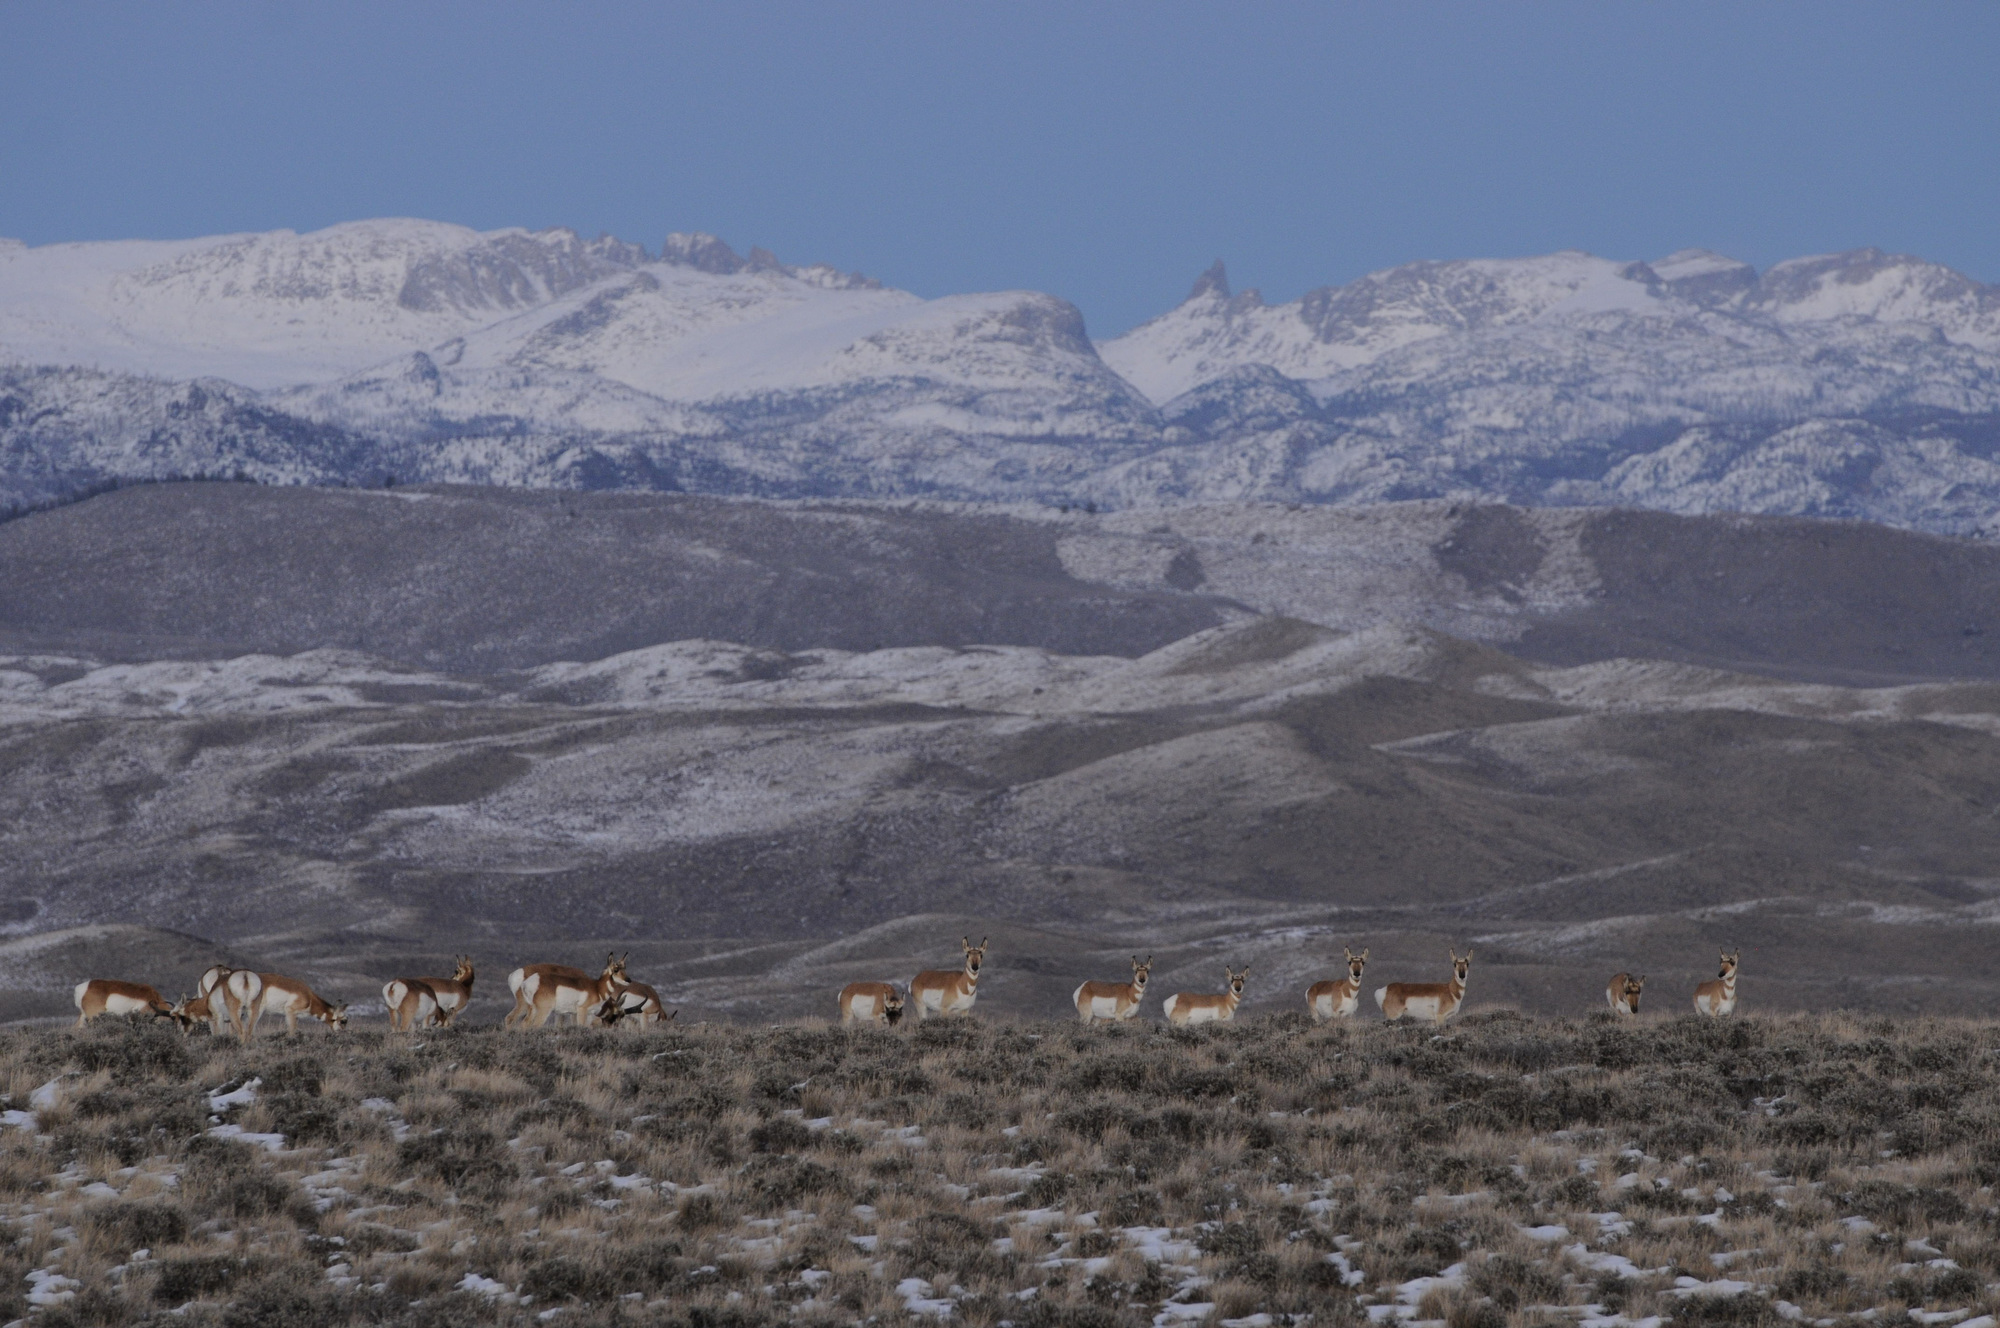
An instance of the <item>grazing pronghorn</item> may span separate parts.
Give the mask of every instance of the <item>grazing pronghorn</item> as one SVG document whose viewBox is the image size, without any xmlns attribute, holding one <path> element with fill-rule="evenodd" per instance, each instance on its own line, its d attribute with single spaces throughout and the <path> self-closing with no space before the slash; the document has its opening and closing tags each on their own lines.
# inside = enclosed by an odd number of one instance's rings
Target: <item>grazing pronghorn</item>
<svg viewBox="0 0 2000 1328">
<path fill-rule="evenodd" d="M 625 958 L 609 954 L 603 971 L 594 978 L 576 969 L 560 965 L 527 965 L 510 972 L 508 982 L 517 1002 L 505 1022 L 540 1028 L 555 1014 L 572 1014 L 578 1027 L 586 1026 L 605 1002 L 628 984 Z"/>
<path fill-rule="evenodd" d="M 1073 994 L 1073 1002 L 1082 1021 L 1087 1024 L 1099 1019 L 1110 1020 L 1130 1019 L 1136 1015 L 1144 996 L 1152 963 L 1152 955 L 1142 962 L 1136 955 L 1132 957 L 1132 980 L 1126 984 L 1092 980 L 1084 982 Z"/>
<path fill-rule="evenodd" d="M 208 994 L 185 996 L 172 1006 L 169 1013 L 185 1037 L 191 1034 L 193 1027 L 199 1024 L 209 1024 L 213 1033 L 219 1035 L 220 1020 L 215 1017 L 214 1008 L 224 1003 L 212 992 Z"/>
<path fill-rule="evenodd" d="M 1694 997 L 1694 1007 L 1698 1013 L 1713 1016 L 1724 1016 L 1732 1013 L 1736 1005 L 1737 972 L 1741 949 L 1734 953 L 1720 952 L 1720 966 L 1718 978 L 1700 983 Z"/>
<path fill-rule="evenodd" d="M 474 978 L 474 967 L 470 956 L 456 956 L 452 978 L 404 978 L 392 980 L 383 989 L 385 1006 L 389 1011 L 393 1031 L 409 1031 L 411 1025 L 399 1021 L 399 1012 L 407 1004 L 413 1006 L 421 1000 L 411 989 L 418 986 L 429 989 L 433 1009 L 423 1017 L 446 1026 L 469 1004 Z"/>
<path fill-rule="evenodd" d="M 309 986 L 300 980 L 273 973 L 252 974 L 244 970 L 231 973 L 225 984 L 232 996 L 238 995 L 239 984 L 247 992 L 247 983 L 238 983 L 241 978 L 256 978 L 260 982 L 259 993 L 254 997 L 243 996 L 243 1005 L 248 1017 L 245 1040 L 252 1038 L 263 1016 L 281 1014 L 285 1017 L 288 1033 L 296 1034 L 298 1017 L 303 1014 L 319 1019 L 331 1028 L 344 1028 L 348 1021 L 346 1002 L 330 1003 L 311 990 Z"/>
<path fill-rule="evenodd" d="M 195 1001 L 191 1008 L 205 1004 L 212 1033 L 220 1037 L 225 1030 L 225 1023 L 242 1037 L 246 1024 L 245 1003 L 256 999 L 261 992 L 261 980 L 254 972 L 233 969 L 224 964 L 214 964 L 203 973 L 198 983 Z M 228 988 L 228 979 L 237 972 L 245 973 L 246 994 L 239 997 Z"/>
<path fill-rule="evenodd" d="M 838 1002 L 843 1025 L 859 1022 L 877 1022 L 894 1026 L 900 1019 L 906 1006 L 902 993 L 891 983 L 871 981 L 858 981 L 847 984 L 839 994 Z"/>
<path fill-rule="evenodd" d="M 1177 993 L 1167 998 L 1163 1008 L 1170 1023 L 1177 1026 L 1202 1023 L 1231 1021 L 1240 1001 L 1249 969 L 1248 965 L 1238 974 L 1225 966 L 1226 990 L 1218 994 Z"/>
<path fill-rule="evenodd" d="M 1348 947 L 1344 947 L 1349 976 L 1342 980 L 1323 980 L 1312 985 L 1307 992 L 1308 1006 L 1314 1022 L 1319 1023 L 1333 1019 L 1351 1017 L 1357 1009 L 1363 972 L 1369 952 L 1366 948 L 1358 957 Z"/>
<path fill-rule="evenodd" d="M 936 1015 L 962 1014 L 970 1011 L 976 998 L 977 983 L 988 939 L 982 936 L 982 942 L 975 948 L 966 937 L 961 939 L 966 961 L 961 971 L 929 970 L 918 973 L 910 982 L 908 1002 L 913 1005 L 920 1020 Z"/>
<path fill-rule="evenodd" d="M 678 1011 L 666 1012 L 657 991 L 645 983 L 627 982 L 623 987 L 614 992 L 601 1003 L 594 1015 L 600 1023 L 613 1024 L 625 1019 L 635 1019 L 641 1029 L 672 1020 Z"/>
<path fill-rule="evenodd" d="M 391 1032 L 412 1032 L 433 1022 L 442 1022 L 438 996 L 425 979 L 394 979 L 383 987 L 384 1005 L 390 1020 Z"/>
<path fill-rule="evenodd" d="M 240 1038 L 247 1042 L 252 1034 L 264 1000 L 264 975 L 250 970 L 230 970 L 224 969 L 218 985 L 210 991 L 210 1006 L 213 1013 L 215 1002 L 213 992 L 219 990 L 223 996 L 223 1005 Z M 210 974 L 204 973 L 204 981 Z"/>
<path fill-rule="evenodd" d="M 1607 989 L 1607 998 L 1611 1009 L 1618 1014 L 1636 1016 L 1639 1010 L 1641 992 L 1646 979 L 1643 974 L 1635 978 L 1628 973 L 1621 972 L 1611 979 Z"/>
<path fill-rule="evenodd" d="M 124 1015 L 147 1014 L 156 1017 L 171 1017 L 172 1007 L 152 986 L 109 979 L 92 979 L 77 984 L 74 989 L 74 1001 L 80 1013 L 76 1026 L 80 1028 L 102 1014 Z"/>
<path fill-rule="evenodd" d="M 1453 977 L 1448 983 L 1394 983 L 1377 990 L 1374 997 L 1387 1020 L 1394 1020 L 1404 1017 L 1431 1018 L 1439 1027 L 1462 1006 L 1472 952 L 1469 948 L 1465 957 L 1456 956 L 1455 949 L 1448 950 L 1453 967 Z"/>
</svg>

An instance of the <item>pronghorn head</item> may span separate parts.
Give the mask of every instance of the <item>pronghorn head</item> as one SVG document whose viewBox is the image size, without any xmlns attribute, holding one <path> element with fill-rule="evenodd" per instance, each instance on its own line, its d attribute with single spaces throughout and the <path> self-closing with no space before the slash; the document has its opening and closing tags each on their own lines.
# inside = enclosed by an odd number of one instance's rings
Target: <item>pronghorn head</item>
<svg viewBox="0 0 2000 1328">
<path fill-rule="evenodd" d="M 1631 1011 L 1635 1013 L 1638 1011 L 1641 993 L 1646 979 L 1643 974 L 1635 978 L 1627 975 L 1622 985 L 1621 994 Z"/>
<path fill-rule="evenodd" d="M 325 1022 L 331 1027 L 338 1028 L 345 1028 L 349 1019 L 347 1002 L 343 1001 L 330 1006 L 328 1012 L 324 1017 Z"/>
<path fill-rule="evenodd" d="M 607 952 L 607 962 L 600 976 L 602 980 L 609 980 L 621 983 L 629 981 L 625 964 L 630 955 L 628 951 L 624 957 Z"/>
<path fill-rule="evenodd" d="M 975 978 L 979 975 L 987 945 L 988 937 L 983 937 L 978 947 L 971 944 L 968 937 L 962 937 L 962 946 L 965 952 L 965 965 L 967 974 Z"/>
<path fill-rule="evenodd" d="M 889 993 L 883 1000 L 883 1013 L 885 1021 L 891 1025 L 896 1024 L 902 1016 L 904 1008 L 904 997 L 901 991 L 891 985 Z"/>
<path fill-rule="evenodd" d="M 1734 953 L 1723 951 L 1719 952 L 1720 956 L 1720 967 L 1718 975 L 1718 979 L 1727 979 L 1735 973 L 1738 967 L 1741 949 Z"/>
<path fill-rule="evenodd" d="M 474 976 L 474 967 L 470 955 L 456 957 L 453 981 L 462 983 L 471 981 Z"/>
<path fill-rule="evenodd" d="M 1366 948 L 1359 956 L 1355 955 L 1350 948 L 1343 946 L 1351 979 L 1357 981 L 1361 979 L 1369 952 Z"/>
<path fill-rule="evenodd" d="M 595 1017 L 601 1022 L 608 1025 L 616 1023 L 628 1013 L 623 1001 L 623 993 L 614 993 L 603 1000 L 595 1011 Z"/>
<path fill-rule="evenodd" d="M 1239 997 L 1242 993 L 1250 968 L 1246 965 L 1240 973 L 1232 970 L 1225 966 L 1226 979 L 1228 990 L 1231 995 Z"/>
<path fill-rule="evenodd" d="M 1462 983 L 1466 981 L 1472 957 L 1473 951 L 1470 947 L 1465 956 L 1461 957 L 1456 954 L 1454 947 L 1447 950 L 1452 962 L 1455 981 Z"/>
<path fill-rule="evenodd" d="M 181 999 L 170 1007 L 169 1016 L 185 1031 L 203 1020 L 195 1015 L 190 1011 L 195 998 L 184 994 Z"/>
<path fill-rule="evenodd" d="M 1136 992 L 1143 994 L 1149 979 L 1150 970 L 1153 960 L 1151 954 L 1142 963 L 1135 954 L 1132 958 L 1133 973 L 1132 984 Z"/>
</svg>

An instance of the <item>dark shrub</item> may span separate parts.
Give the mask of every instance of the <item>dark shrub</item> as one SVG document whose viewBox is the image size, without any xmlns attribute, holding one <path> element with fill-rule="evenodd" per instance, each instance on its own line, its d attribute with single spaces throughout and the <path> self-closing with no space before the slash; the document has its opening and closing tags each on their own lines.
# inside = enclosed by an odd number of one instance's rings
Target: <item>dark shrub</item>
<svg viewBox="0 0 2000 1328">
<path fill-rule="evenodd" d="M 422 1175 L 432 1176 L 456 1190 L 470 1186 L 500 1184 L 514 1178 L 514 1164 L 491 1133 L 476 1129 L 444 1129 L 428 1135 L 407 1137 L 398 1147 L 398 1158 L 401 1165 Z"/>
<path fill-rule="evenodd" d="M 748 1137 L 752 1150 L 759 1153 L 791 1153 L 806 1149 L 813 1141 L 813 1133 L 804 1124 L 793 1118 L 781 1116 L 764 1121 L 750 1131 Z"/>
<path fill-rule="evenodd" d="M 87 1209 L 84 1219 L 87 1224 L 126 1250 L 149 1249 L 185 1241 L 188 1229 L 185 1215 L 178 1207 L 167 1204 L 114 1201 Z"/>
<path fill-rule="evenodd" d="M 178 1305 L 190 1300 L 210 1297 L 229 1288 L 253 1269 L 248 1260 L 230 1254 L 171 1258 L 160 1261 L 153 1293 L 155 1301 L 163 1304 Z"/>
</svg>

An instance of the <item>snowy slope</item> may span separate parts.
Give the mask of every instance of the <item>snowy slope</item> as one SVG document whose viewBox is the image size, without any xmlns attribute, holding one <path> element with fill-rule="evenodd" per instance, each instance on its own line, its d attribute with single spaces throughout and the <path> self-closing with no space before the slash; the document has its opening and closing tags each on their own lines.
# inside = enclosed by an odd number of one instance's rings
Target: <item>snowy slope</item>
<svg viewBox="0 0 2000 1328">
<path fill-rule="evenodd" d="M 910 496 L 1144 506 L 1197 501 L 1361 502 L 1430 497 L 1852 516 L 1953 533 L 2000 531 L 2000 292 L 1941 266 L 1873 250 L 1792 260 L 1766 271 L 1699 249 L 1638 263 L 1567 252 L 1527 259 L 1413 263 L 1272 307 L 1213 267 L 1180 306 L 1120 337 L 1093 345 L 1074 306 L 1035 291 L 922 298 L 825 267 L 795 267 L 703 234 L 670 234 L 656 254 L 616 239 L 382 219 L 312 232 L 30 247 L 0 240 L 0 511 L 131 479 L 215 474 L 286 483 L 375 483 L 388 479 L 788 496 Z"/>
</svg>

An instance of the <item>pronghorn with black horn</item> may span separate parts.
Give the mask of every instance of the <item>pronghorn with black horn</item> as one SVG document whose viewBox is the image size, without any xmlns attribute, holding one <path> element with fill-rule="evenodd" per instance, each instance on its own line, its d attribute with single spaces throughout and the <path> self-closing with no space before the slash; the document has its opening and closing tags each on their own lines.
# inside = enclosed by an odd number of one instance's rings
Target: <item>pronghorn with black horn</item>
<svg viewBox="0 0 2000 1328">
<path fill-rule="evenodd" d="M 898 988 L 891 983 L 875 981 L 856 981 L 848 984 L 841 990 L 838 1000 L 842 1025 L 860 1022 L 876 1022 L 893 1026 L 900 1020 L 905 1008 L 905 1000 Z"/>
<path fill-rule="evenodd" d="M 77 984 L 74 989 L 74 1001 L 80 1012 L 76 1027 L 82 1028 L 90 1021 L 104 1014 L 127 1015 L 146 1014 L 155 1018 L 172 1016 L 172 1005 L 164 999 L 156 989 L 148 985 L 112 979 L 91 979 Z"/>
<path fill-rule="evenodd" d="M 203 973 L 198 983 L 196 1003 L 205 1001 L 212 1033 L 219 1037 L 225 1030 L 225 1024 L 240 1037 L 247 1037 L 248 1017 L 247 1004 L 256 1000 L 261 994 L 261 980 L 256 973 L 248 970 L 236 970 L 224 964 L 213 964 Z M 228 980 L 239 972 L 245 979 L 237 984 L 239 990 L 231 990 Z"/>
<path fill-rule="evenodd" d="M 578 1027 L 586 1026 L 608 999 L 628 985 L 625 957 L 609 954 L 603 971 L 594 978 L 576 969 L 558 965 L 527 965 L 512 971 L 507 980 L 517 1003 L 505 1022 L 541 1028 L 552 1015 L 572 1014 Z"/>
<path fill-rule="evenodd" d="M 1084 982 L 1073 994 L 1073 1002 L 1082 1021 L 1087 1024 L 1099 1020 L 1124 1020 L 1133 1018 L 1138 1011 L 1144 996 L 1152 963 L 1151 954 L 1142 962 L 1136 955 L 1132 957 L 1132 980 L 1126 984 L 1092 980 Z"/>
<path fill-rule="evenodd" d="M 641 1029 L 672 1020 L 678 1011 L 665 1011 L 657 991 L 646 983 L 628 982 L 600 1003 L 595 1015 L 598 1021 L 608 1025 L 627 1019 L 636 1020 Z"/>
<path fill-rule="evenodd" d="M 1694 1007 L 1698 1013 L 1711 1016 L 1725 1016 L 1733 1013 L 1737 1002 L 1737 976 L 1741 949 L 1735 952 L 1720 952 L 1720 967 L 1717 979 L 1703 982 L 1698 986 L 1694 998 Z"/>
<path fill-rule="evenodd" d="M 1348 947 L 1344 947 L 1349 976 L 1341 980 L 1324 980 L 1311 985 L 1307 994 L 1309 1011 L 1315 1023 L 1325 1022 L 1334 1018 L 1350 1018 L 1357 1010 L 1363 972 L 1369 953 L 1366 948 L 1358 957 Z"/>
<path fill-rule="evenodd" d="M 1403 1017 L 1430 1018 L 1440 1027 L 1463 1003 L 1472 950 L 1462 957 L 1457 956 L 1454 948 L 1448 950 L 1453 968 L 1453 979 L 1444 983 L 1394 983 L 1377 990 L 1374 997 L 1387 1020 L 1395 1020 Z"/>
<path fill-rule="evenodd" d="M 1607 999 L 1612 1010 L 1620 1015 L 1635 1016 L 1639 1013 L 1641 991 L 1647 978 L 1643 975 L 1636 977 L 1622 971 L 1611 979 L 1607 989 Z"/>
<path fill-rule="evenodd" d="M 1249 969 L 1247 965 L 1239 974 L 1225 965 L 1226 987 L 1222 993 L 1177 993 L 1167 998 L 1164 1004 L 1164 1013 L 1171 1024 L 1178 1026 L 1211 1022 L 1230 1022 L 1240 1002 Z"/>
<path fill-rule="evenodd" d="M 422 1000 L 412 988 L 421 987 L 430 991 L 432 1009 L 423 1017 L 442 1025 L 448 1025 L 469 1004 L 474 978 L 474 967 L 470 956 L 455 956 L 453 977 L 449 978 L 401 978 L 392 980 L 383 987 L 384 1003 L 390 1015 L 392 1031 L 409 1031 L 412 1025 L 400 1019 L 399 1012 L 408 1007 L 412 1010 Z"/>
<path fill-rule="evenodd" d="M 984 937 L 978 946 L 973 946 L 967 937 L 961 937 L 966 962 L 961 970 L 929 970 L 918 973 L 910 982 L 908 1003 L 914 1007 L 920 1020 L 936 1015 L 964 1014 L 970 1011 L 976 998 L 977 985 L 988 938 Z"/>
<path fill-rule="evenodd" d="M 169 1013 L 185 1037 L 191 1034 L 193 1028 L 199 1024 L 209 1024 L 213 1034 L 219 1035 L 220 1020 L 215 1017 L 215 1009 L 224 1005 L 223 998 L 213 990 L 207 994 L 185 995 L 171 1007 Z"/>
<path fill-rule="evenodd" d="M 303 981 L 274 973 L 252 973 L 240 970 L 230 974 L 224 985 L 234 997 L 249 986 L 238 980 L 249 978 L 258 979 L 258 994 L 254 997 L 242 996 L 243 1008 L 249 1017 L 244 1037 L 246 1041 L 255 1036 L 257 1026 L 265 1014 L 284 1015 L 288 1033 L 296 1034 L 298 1017 L 305 1015 L 319 1019 L 330 1028 L 344 1028 L 348 1021 L 346 1002 L 329 1002 L 317 994 Z"/>
</svg>

